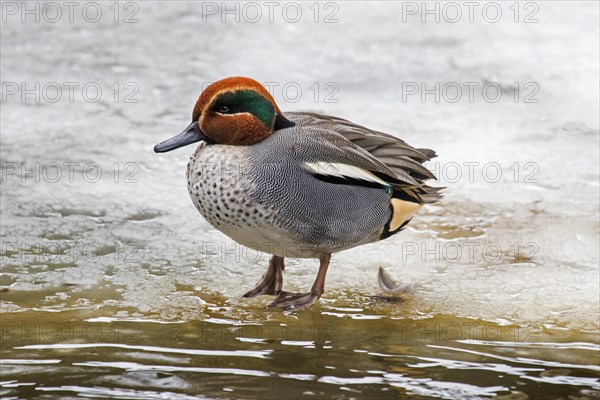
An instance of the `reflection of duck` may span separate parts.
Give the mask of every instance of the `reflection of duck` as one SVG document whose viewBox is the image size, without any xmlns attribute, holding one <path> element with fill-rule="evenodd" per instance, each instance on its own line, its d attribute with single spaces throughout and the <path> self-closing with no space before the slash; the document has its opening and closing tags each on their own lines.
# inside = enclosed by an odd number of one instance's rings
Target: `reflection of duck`
<svg viewBox="0 0 600 400">
<path fill-rule="evenodd" d="M 212 84 L 202 92 L 193 110 L 192 123 L 180 134 L 155 146 L 155 152 L 166 152 L 191 143 L 203 141 L 192 156 L 187 168 L 188 190 L 195 206 L 207 221 L 234 240 L 245 246 L 272 254 L 268 270 L 254 289 L 246 293 L 244 298 L 265 294 L 278 296 L 269 306 L 292 310 L 312 306 L 323 293 L 326 273 L 332 253 L 386 238 L 400 231 L 423 204 L 437 201 L 440 196 L 437 189 L 425 185 L 424 181 L 435 176 L 421 164 L 435 156 L 435 152 L 427 149 L 416 149 L 399 139 L 352 123 L 340 118 L 309 113 L 282 113 L 271 96 L 261 84 L 249 78 L 231 77 Z M 311 291 L 307 294 L 282 292 L 284 257 L 320 258 L 320 268 Z"/>
</svg>

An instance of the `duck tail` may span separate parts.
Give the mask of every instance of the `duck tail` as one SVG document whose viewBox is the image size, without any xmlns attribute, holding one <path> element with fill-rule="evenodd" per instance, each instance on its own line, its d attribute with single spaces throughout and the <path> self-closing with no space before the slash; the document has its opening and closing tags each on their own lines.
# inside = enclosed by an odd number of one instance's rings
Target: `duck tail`
<svg viewBox="0 0 600 400">
<path fill-rule="evenodd" d="M 384 227 L 383 231 L 379 239 L 383 240 L 403 230 L 407 224 L 411 221 L 413 215 L 425 204 L 437 203 L 442 197 L 441 191 L 443 187 L 433 187 L 426 185 L 407 187 L 394 186 L 390 202 L 391 214 L 390 218 Z"/>
<path fill-rule="evenodd" d="M 432 187 L 425 184 L 422 188 L 423 192 L 421 196 L 423 203 L 428 204 L 436 203 L 440 201 L 443 196 L 442 191 L 447 187 Z"/>
</svg>

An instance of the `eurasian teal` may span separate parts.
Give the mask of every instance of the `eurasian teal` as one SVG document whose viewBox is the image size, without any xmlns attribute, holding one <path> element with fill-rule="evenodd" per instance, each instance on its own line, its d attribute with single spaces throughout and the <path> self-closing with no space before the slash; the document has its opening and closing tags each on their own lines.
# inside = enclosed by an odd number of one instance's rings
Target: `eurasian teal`
<svg viewBox="0 0 600 400">
<path fill-rule="evenodd" d="M 243 296 L 273 295 L 278 297 L 268 306 L 295 310 L 313 305 L 324 292 L 325 277 L 332 253 L 384 239 L 401 231 L 422 204 L 436 202 L 440 199 L 439 188 L 428 187 L 424 182 L 435 177 L 422 163 L 436 156 L 433 150 L 414 148 L 396 137 L 369 129 L 340 118 L 312 113 L 288 112 L 282 113 L 269 92 L 258 81 L 243 77 L 230 77 L 214 83 L 202 92 L 193 109 L 192 121 L 182 133 L 155 146 L 155 152 L 165 152 L 196 142 L 201 142 L 187 165 L 188 191 L 197 210 L 213 226 L 240 244 L 272 255 L 268 269 L 254 289 Z M 284 257 L 320 258 L 320 267 L 310 293 L 282 292 Z"/>
</svg>

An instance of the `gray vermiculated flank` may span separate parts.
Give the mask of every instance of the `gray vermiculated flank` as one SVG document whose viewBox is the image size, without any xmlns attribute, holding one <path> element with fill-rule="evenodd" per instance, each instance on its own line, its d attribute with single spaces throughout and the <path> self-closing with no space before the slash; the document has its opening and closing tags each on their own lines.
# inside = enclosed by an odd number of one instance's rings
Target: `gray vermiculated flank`
<svg viewBox="0 0 600 400">
<path fill-rule="evenodd" d="M 323 250 L 353 247 L 358 244 L 374 240 L 391 216 L 389 202 L 390 196 L 385 189 L 324 182 L 305 170 L 302 163 L 319 161 L 336 162 L 351 162 L 359 157 L 351 153 L 348 157 L 341 157 L 341 152 L 322 137 L 329 132 L 317 129 L 293 127 L 280 131 L 250 148 L 248 155 L 251 167 L 251 175 L 255 177 L 257 183 L 250 194 L 261 201 L 270 202 L 279 211 L 277 219 L 280 224 L 307 244 Z M 334 150 L 326 151 L 330 147 Z"/>
</svg>

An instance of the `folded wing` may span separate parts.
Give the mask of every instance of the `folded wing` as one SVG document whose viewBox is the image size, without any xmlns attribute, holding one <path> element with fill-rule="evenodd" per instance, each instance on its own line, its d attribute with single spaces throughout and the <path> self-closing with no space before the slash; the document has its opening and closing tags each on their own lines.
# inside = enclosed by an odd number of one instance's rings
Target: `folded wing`
<svg viewBox="0 0 600 400">
<path fill-rule="evenodd" d="M 374 131 L 341 118 L 311 113 L 286 113 L 285 116 L 299 126 L 304 126 L 319 130 L 319 134 L 315 136 L 315 140 L 319 140 L 318 146 L 328 148 L 320 154 L 326 154 L 325 159 L 305 162 L 307 169 L 320 179 L 374 186 L 388 187 L 394 198 L 419 204 L 436 202 L 441 198 L 440 188 L 429 187 L 425 182 L 436 177 L 422 163 L 436 157 L 434 150 L 414 148 L 402 140 L 385 133 Z"/>
</svg>

